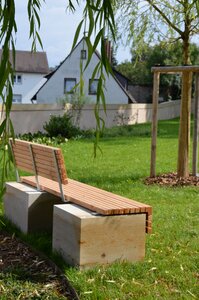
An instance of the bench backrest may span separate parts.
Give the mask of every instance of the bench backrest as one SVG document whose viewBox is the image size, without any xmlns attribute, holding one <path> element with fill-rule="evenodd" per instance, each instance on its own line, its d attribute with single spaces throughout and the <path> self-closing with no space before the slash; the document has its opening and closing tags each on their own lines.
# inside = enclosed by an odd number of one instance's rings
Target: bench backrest
<svg viewBox="0 0 199 300">
<path fill-rule="evenodd" d="M 42 145 L 26 141 L 16 139 L 14 140 L 10 139 L 10 142 L 16 166 L 16 168 L 32 173 L 37 176 L 39 175 L 46 178 L 56 181 L 60 180 L 62 184 L 67 184 L 67 175 L 65 167 L 64 160 L 61 149 L 44 145 Z"/>
</svg>

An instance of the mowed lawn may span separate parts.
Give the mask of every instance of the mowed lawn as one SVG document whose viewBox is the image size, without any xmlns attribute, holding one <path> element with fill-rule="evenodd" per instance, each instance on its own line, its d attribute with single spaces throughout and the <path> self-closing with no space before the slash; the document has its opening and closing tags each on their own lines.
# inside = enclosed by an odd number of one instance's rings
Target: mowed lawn
<svg viewBox="0 0 199 300">
<path fill-rule="evenodd" d="M 135 264 L 117 262 L 109 266 L 101 266 L 85 271 L 80 271 L 62 264 L 61 265 L 68 278 L 76 289 L 81 299 L 106 300 L 149 299 L 199 299 L 199 187 L 184 187 L 172 188 L 152 185 L 148 186 L 144 184 L 144 179 L 149 176 L 150 168 L 150 147 L 151 141 L 149 123 L 123 129 L 112 130 L 106 132 L 100 143 L 102 155 L 99 151 L 97 158 L 93 159 L 93 142 L 89 140 L 70 141 L 65 144 L 61 145 L 64 155 L 67 171 L 69 177 L 151 205 L 153 209 L 153 234 L 147 235 L 146 246 L 146 256 L 144 261 Z M 157 159 L 157 174 L 176 171 L 178 144 L 178 120 L 160 122 L 158 132 Z M 53 257 L 45 245 L 50 245 L 50 237 L 42 236 L 38 238 L 44 240 L 39 247 L 48 255 Z M 31 243 L 38 248 L 38 241 L 30 237 Z M 12 174 L 10 179 L 14 179 Z M 52 299 L 47 297 L 42 299 Z"/>
</svg>

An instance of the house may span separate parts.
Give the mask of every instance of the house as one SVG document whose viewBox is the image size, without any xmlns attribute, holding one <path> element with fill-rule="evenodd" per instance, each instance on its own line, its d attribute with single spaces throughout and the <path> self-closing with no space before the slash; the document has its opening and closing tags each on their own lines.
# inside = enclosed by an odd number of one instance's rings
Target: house
<svg viewBox="0 0 199 300">
<path fill-rule="evenodd" d="M 31 98 L 40 87 L 46 80 L 44 76 L 49 73 L 49 68 L 46 53 L 44 52 L 38 52 L 22 51 L 16 50 L 15 57 L 15 71 L 14 75 L 13 98 L 13 103 L 31 103 Z M 12 63 L 12 53 L 10 50 L 10 60 Z M 0 50 L 0 61 L 2 54 L 2 50 Z"/>
<path fill-rule="evenodd" d="M 55 103 L 61 99 L 63 99 L 65 95 L 73 93 L 76 86 L 80 80 L 80 61 L 85 66 L 87 61 L 88 51 L 87 45 L 84 38 L 83 38 L 57 68 L 53 72 L 46 76 L 47 81 L 41 87 L 37 92 L 32 99 L 37 101 L 37 103 Z M 130 95 L 125 87 L 118 79 L 115 75 L 106 75 L 106 87 L 104 92 L 105 98 L 107 104 L 126 104 L 130 103 L 135 102 L 134 98 Z M 88 66 L 85 70 L 83 75 L 84 83 L 84 93 L 89 103 L 95 103 L 96 99 L 98 79 L 97 73 L 95 78 L 91 80 L 94 68 L 101 59 L 99 53 L 95 51 Z"/>
</svg>

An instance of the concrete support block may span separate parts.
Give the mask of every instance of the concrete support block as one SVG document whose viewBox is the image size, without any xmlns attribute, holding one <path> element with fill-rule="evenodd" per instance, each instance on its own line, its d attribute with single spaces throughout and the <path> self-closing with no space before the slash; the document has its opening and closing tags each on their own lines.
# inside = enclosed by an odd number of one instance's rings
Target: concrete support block
<svg viewBox="0 0 199 300">
<path fill-rule="evenodd" d="M 57 197 L 46 192 L 42 192 L 38 191 L 34 188 L 25 184 L 16 182 L 6 182 L 6 193 L 3 200 L 4 208 L 4 212 L 5 216 L 23 232 L 26 233 L 43 231 L 48 232 L 52 232 L 53 210 L 53 205 L 62 203 L 61 198 Z"/>
<path fill-rule="evenodd" d="M 75 205 L 75 204 L 54 205 L 53 224 L 53 250 L 61 254 L 65 261 L 70 265 L 78 267 L 81 269 L 94 266 L 98 264 L 108 264 L 117 261 L 125 261 L 134 262 L 142 260 L 145 255 L 145 235 L 146 215 L 144 214 L 119 215 L 115 216 L 108 216 L 96 215 L 88 210 Z"/>
</svg>

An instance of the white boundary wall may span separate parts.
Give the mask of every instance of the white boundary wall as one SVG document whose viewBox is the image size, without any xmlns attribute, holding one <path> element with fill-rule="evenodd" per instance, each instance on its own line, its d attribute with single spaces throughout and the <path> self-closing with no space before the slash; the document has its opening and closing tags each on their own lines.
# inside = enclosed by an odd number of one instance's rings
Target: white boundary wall
<svg viewBox="0 0 199 300">
<path fill-rule="evenodd" d="M 71 105 L 67 104 L 64 109 L 61 105 L 55 104 L 16 104 L 12 106 L 11 116 L 16 134 L 21 134 L 30 132 L 33 133 L 39 131 L 43 131 L 43 125 L 48 122 L 51 115 L 62 115 L 71 109 Z M 107 127 L 111 127 L 115 125 L 132 124 L 150 122 L 152 117 L 152 104 L 137 104 L 115 105 L 110 105 L 110 104 L 106 106 L 106 116 L 103 111 L 103 107 L 100 108 L 101 114 L 104 120 Z M 158 119 L 161 120 L 171 119 L 180 116 L 180 100 L 175 101 L 167 102 L 159 104 L 158 113 Z M 81 116 L 79 124 L 81 128 L 86 129 L 91 128 L 95 128 L 96 124 L 94 112 L 94 105 L 85 105 L 81 111 Z M 1 110 L 1 104 L 0 107 Z"/>
</svg>

